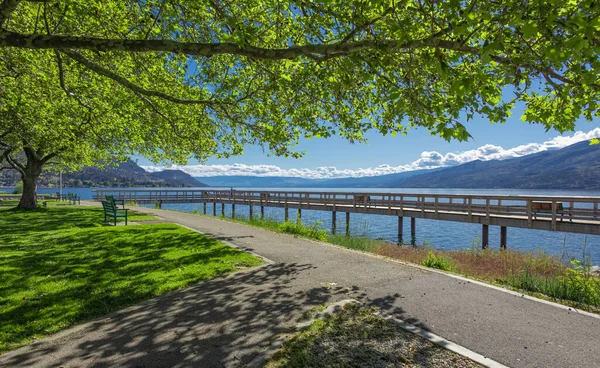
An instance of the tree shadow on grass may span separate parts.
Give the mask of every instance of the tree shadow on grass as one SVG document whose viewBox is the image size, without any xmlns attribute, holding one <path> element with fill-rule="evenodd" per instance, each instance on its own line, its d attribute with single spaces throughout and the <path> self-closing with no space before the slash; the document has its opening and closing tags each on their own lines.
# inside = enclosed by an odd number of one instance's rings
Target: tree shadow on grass
<svg viewBox="0 0 600 368">
<path fill-rule="evenodd" d="M 113 229 L 102 228 L 60 232 L 37 233 L 36 241 L 25 246 L 18 244 L 3 246 L 5 257 L 0 258 L 0 269 L 7 271 L 0 273 L 0 347 L 7 348 L 26 341 L 33 337 L 55 332 L 69 325 L 102 315 L 170 290 L 176 289 L 197 281 L 222 275 L 244 267 L 254 266 L 260 263 L 256 258 L 220 243 L 215 240 L 172 224 L 152 226 L 141 226 Z"/>
</svg>

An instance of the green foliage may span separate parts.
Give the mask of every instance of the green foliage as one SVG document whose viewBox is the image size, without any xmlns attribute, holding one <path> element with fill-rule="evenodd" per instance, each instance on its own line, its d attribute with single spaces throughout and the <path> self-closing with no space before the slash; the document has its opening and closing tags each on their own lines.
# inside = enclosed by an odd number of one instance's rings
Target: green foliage
<svg viewBox="0 0 600 368">
<path fill-rule="evenodd" d="M 322 223 L 317 221 L 310 226 L 303 225 L 300 221 L 294 222 L 287 221 L 278 225 L 278 229 L 282 232 L 288 234 L 294 235 L 296 237 L 302 237 L 311 239 L 319 241 L 327 241 L 327 232 L 321 229 L 320 227 Z"/>
<path fill-rule="evenodd" d="M 14 189 L 12 193 L 13 194 L 22 194 L 23 192 L 23 184 L 24 183 L 20 182 L 16 184 Z"/>
<path fill-rule="evenodd" d="M 229 4 L 219 2 L 107 1 L 18 1 L 15 10 L 0 16 L 0 74 L 4 80 L 0 88 L 0 137 L 18 150 L 25 143 L 44 152 L 56 152 L 58 162 L 71 168 L 103 159 L 137 153 L 159 161 L 184 162 L 193 156 L 199 160 L 241 154 L 247 144 L 261 145 L 271 154 L 297 157 L 303 154 L 292 149 L 300 138 L 323 138 L 339 135 L 353 142 L 363 142 L 369 129 L 385 135 L 405 134 L 417 126 L 448 140 L 470 138 L 464 122 L 481 115 L 489 122 L 505 122 L 518 101 L 525 105 L 522 120 L 560 131 L 573 130 L 575 121 L 582 116 L 589 120 L 598 117 L 600 28 L 597 2 L 592 0 L 529 2 L 516 1 L 393 2 L 386 0 L 344 0 L 318 1 L 242 0 Z"/>
<path fill-rule="evenodd" d="M 600 278 L 590 275 L 590 266 L 578 260 L 571 260 L 571 267 L 566 268 L 563 275 L 558 277 L 545 277 L 531 272 L 528 268 L 520 272 L 503 279 L 502 282 L 507 285 L 536 293 L 540 293 L 555 299 L 571 301 L 577 304 L 582 304 L 600 308 Z"/>
<path fill-rule="evenodd" d="M 428 267 L 434 268 L 447 271 L 452 271 L 452 265 L 451 260 L 443 256 L 436 256 L 433 251 L 429 251 L 427 256 L 422 262 L 421 260 L 421 265 Z"/>
<path fill-rule="evenodd" d="M 32 211 L 0 209 L 0 320 L 0 352 L 15 348 L 78 323 L 198 281 L 229 273 L 243 267 L 250 267 L 262 263 L 259 259 L 224 245 L 215 240 L 172 224 L 124 226 L 102 226 L 103 214 L 100 208 L 64 206 L 56 206 Z M 151 216 L 134 213 L 131 214 L 130 220 L 146 219 Z"/>
</svg>

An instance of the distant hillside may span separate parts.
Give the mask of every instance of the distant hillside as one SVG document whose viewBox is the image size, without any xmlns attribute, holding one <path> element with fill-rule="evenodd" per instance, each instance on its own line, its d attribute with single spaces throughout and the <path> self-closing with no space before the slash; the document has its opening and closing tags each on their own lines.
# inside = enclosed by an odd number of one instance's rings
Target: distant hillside
<svg viewBox="0 0 600 368">
<path fill-rule="evenodd" d="M 311 179 L 292 177 L 268 177 L 246 176 L 227 176 L 195 177 L 199 180 L 211 186 L 224 187 L 274 188 L 379 188 L 392 187 L 393 184 L 399 181 L 432 170 L 418 170 L 407 172 L 368 177 L 352 178 L 320 179 Z"/>
<path fill-rule="evenodd" d="M 92 167 L 87 167 L 79 172 L 63 174 L 63 185 L 66 187 L 205 187 L 207 185 L 195 179 L 188 174 L 180 170 L 167 170 L 159 172 L 149 173 L 130 160 L 117 166 L 104 168 Z M 10 187 L 15 185 L 20 179 L 20 175 L 6 170 L 0 172 L 0 185 Z M 48 173 L 44 173 L 38 183 L 41 187 L 55 186 L 59 186 L 59 179 L 58 175 Z"/>
<path fill-rule="evenodd" d="M 474 161 L 469 163 L 411 177 L 394 183 L 396 187 L 431 188 L 492 188 L 539 189 L 600 189 L 600 146 L 590 146 L 588 141 L 584 141 L 559 150 L 547 151 L 516 158 L 499 161 Z"/>
</svg>

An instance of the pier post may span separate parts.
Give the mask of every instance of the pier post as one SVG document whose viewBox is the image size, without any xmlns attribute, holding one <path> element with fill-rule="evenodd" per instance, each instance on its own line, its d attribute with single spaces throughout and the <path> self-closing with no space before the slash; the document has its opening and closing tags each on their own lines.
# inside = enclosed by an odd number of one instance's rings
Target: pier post
<svg viewBox="0 0 600 368">
<path fill-rule="evenodd" d="M 411 245 L 415 246 L 416 244 L 416 219 L 415 217 L 411 217 Z"/>
<path fill-rule="evenodd" d="M 232 218 L 235 218 L 235 203 L 233 203 L 232 206 Z"/>
<path fill-rule="evenodd" d="M 287 222 L 289 218 L 289 208 L 286 206 L 285 205 L 284 212 L 284 221 Z"/>
<path fill-rule="evenodd" d="M 261 219 L 264 219 L 264 206 L 261 206 Z"/>
<path fill-rule="evenodd" d="M 332 211 L 332 234 L 335 235 L 336 233 L 336 211 Z"/>
<path fill-rule="evenodd" d="M 403 218 L 402 216 L 398 216 L 398 244 L 401 245 L 403 244 Z"/>
<path fill-rule="evenodd" d="M 207 204 L 205 201 L 203 204 L 203 214 L 206 215 L 207 211 Z"/>
<path fill-rule="evenodd" d="M 504 250 L 506 249 L 507 241 L 507 227 L 505 226 L 501 226 L 500 233 L 500 247 L 503 251 Z"/>
<path fill-rule="evenodd" d="M 249 219 L 252 220 L 253 216 L 253 207 L 251 202 L 249 205 Z"/>
<path fill-rule="evenodd" d="M 350 235 L 350 212 L 346 212 L 346 226 L 345 233 L 348 238 Z"/>
<path fill-rule="evenodd" d="M 213 203 L 213 216 L 216 216 L 216 211 L 218 210 L 216 208 L 217 204 L 215 200 Z"/>
<path fill-rule="evenodd" d="M 299 208 L 298 207 L 297 214 L 297 222 L 300 223 L 301 223 L 302 210 Z"/>
<path fill-rule="evenodd" d="M 485 224 L 483 224 L 482 227 L 482 249 L 486 249 L 488 248 L 489 240 L 489 225 Z"/>
<path fill-rule="evenodd" d="M 225 217 L 225 203 L 222 203 L 221 206 L 221 213 L 222 217 Z"/>
</svg>

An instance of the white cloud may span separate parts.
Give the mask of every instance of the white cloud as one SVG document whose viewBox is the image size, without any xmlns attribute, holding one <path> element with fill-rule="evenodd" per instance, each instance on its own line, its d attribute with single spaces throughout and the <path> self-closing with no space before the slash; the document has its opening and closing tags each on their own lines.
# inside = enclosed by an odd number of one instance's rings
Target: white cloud
<svg viewBox="0 0 600 368">
<path fill-rule="evenodd" d="M 472 150 L 455 153 L 442 154 L 434 151 L 423 151 L 419 159 L 407 165 L 391 166 L 386 164 L 368 168 L 348 169 L 338 169 L 333 166 L 325 166 L 314 169 L 304 168 L 283 169 L 274 165 L 247 165 L 243 164 L 223 165 L 189 165 L 181 166 L 175 165 L 167 168 L 172 169 L 180 169 L 196 177 L 219 176 L 271 176 L 298 177 L 315 179 L 370 176 L 390 174 L 421 169 L 427 169 L 457 165 L 476 160 L 486 161 L 491 160 L 500 160 L 518 157 L 553 149 L 559 149 L 586 140 L 600 136 L 600 128 L 596 128 L 586 133 L 580 131 L 568 136 L 559 136 L 542 143 L 531 143 L 508 149 L 491 144 L 487 144 Z M 147 166 L 142 167 L 149 172 L 161 171 L 167 167 Z"/>
</svg>

